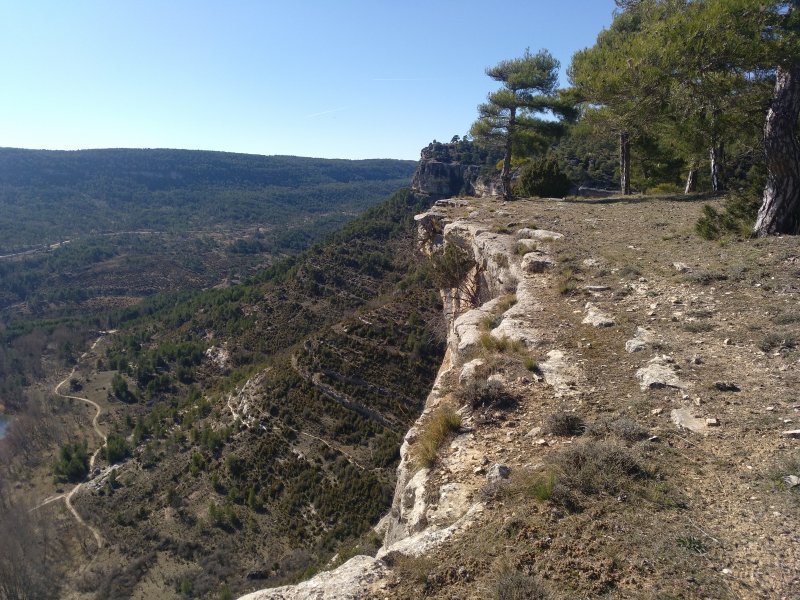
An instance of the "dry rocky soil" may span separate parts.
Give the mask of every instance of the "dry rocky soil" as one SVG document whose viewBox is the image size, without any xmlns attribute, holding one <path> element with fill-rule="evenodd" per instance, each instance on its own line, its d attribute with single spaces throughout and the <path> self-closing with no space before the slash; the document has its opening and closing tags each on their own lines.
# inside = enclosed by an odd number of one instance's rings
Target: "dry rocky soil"
<svg viewBox="0 0 800 600">
<path fill-rule="evenodd" d="M 428 504 L 443 503 L 449 484 L 469 487 L 468 501 L 480 505 L 477 519 L 434 549 L 415 557 L 389 553 L 383 560 L 391 568 L 366 596 L 381 598 L 800 598 L 800 535 L 797 528 L 800 503 L 800 307 L 800 238 L 790 237 L 709 242 L 693 233 L 705 199 L 637 197 L 566 201 L 535 199 L 510 202 L 470 198 L 439 202 L 435 210 L 442 223 L 460 222 L 510 250 L 506 259 L 496 255 L 489 262 L 519 264 L 537 274 L 533 302 L 521 317 L 530 337 L 522 344 L 492 342 L 487 335 L 503 341 L 503 315 L 484 321 L 481 341 L 458 358 L 461 377 L 440 378 L 440 401 L 464 415 L 460 431 L 441 452 L 429 475 Z M 464 407 L 464 383 L 476 365 L 485 378 L 500 380 L 513 402 Z"/>
</svg>

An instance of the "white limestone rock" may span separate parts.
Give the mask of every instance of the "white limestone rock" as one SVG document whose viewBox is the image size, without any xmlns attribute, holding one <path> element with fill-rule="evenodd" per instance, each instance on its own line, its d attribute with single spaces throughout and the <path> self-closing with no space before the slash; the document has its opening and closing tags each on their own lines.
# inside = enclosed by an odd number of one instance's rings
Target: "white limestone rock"
<svg viewBox="0 0 800 600">
<path fill-rule="evenodd" d="M 521 262 L 521 267 L 524 272 L 533 274 L 537 273 L 541 273 L 555 266 L 552 260 L 540 253 L 536 252 L 530 252 L 525 254 Z"/>
<path fill-rule="evenodd" d="M 681 408 L 677 409 L 673 409 L 670 414 L 672 422 L 680 429 L 686 429 L 696 433 L 706 433 L 710 425 L 709 419 L 696 416 L 691 408 Z"/>
<path fill-rule="evenodd" d="M 649 361 L 647 365 L 637 370 L 635 375 L 640 384 L 642 390 L 670 387 L 680 389 L 686 389 L 687 384 L 678 377 L 676 367 L 673 360 L 665 356 L 657 356 Z"/>
<path fill-rule="evenodd" d="M 476 358 L 464 364 L 461 369 L 459 377 L 459 384 L 464 385 L 472 380 L 476 378 L 478 369 L 486 364 L 482 358 Z"/>
<path fill-rule="evenodd" d="M 372 597 L 371 586 L 386 574 L 387 568 L 383 562 L 372 557 L 359 555 L 352 558 L 334 570 L 320 573 L 309 580 L 298 584 L 262 590 L 242 596 L 239 600 L 360 600 Z"/>
<path fill-rule="evenodd" d="M 636 333 L 632 339 L 626 341 L 625 348 L 627 353 L 633 353 L 641 351 L 647 348 L 647 347 L 655 342 L 655 335 L 651 330 L 641 327 L 637 327 Z"/>
<path fill-rule="evenodd" d="M 564 238 L 563 234 L 551 231 L 539 229 L 523 228 L 517 231 L 517 239 L 529 239 L 539 241 L 552 241 Z"/>
<path fill-rule="evenodd" d="M 599 310 L 593 303 L 587 303 L 585 306 L 585 316 L 581 323 L 599 327 L 608 327 L 612 326 L 616 323 L 613 318 Z"/>
</svg>

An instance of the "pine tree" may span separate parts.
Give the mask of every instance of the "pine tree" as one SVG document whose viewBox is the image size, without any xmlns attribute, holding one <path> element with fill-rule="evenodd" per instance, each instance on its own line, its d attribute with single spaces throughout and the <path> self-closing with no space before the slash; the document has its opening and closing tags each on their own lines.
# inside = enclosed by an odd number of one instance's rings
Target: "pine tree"
<svg viewBox="0 0 800 600">
<path fill-rule="evenodd" d="M 478 107 L 479 117 L 472 127 L 470 133 L 478 143 L 490 146 L 500 146 L 503 150 L 503 164 L 501 175 L 504 197 L 509 200 L 512 196 L 511 183 L 511 167 L 512 155 L 516 149 L 537 147 L 543 151 L 546 147 L 546 140 L 559 133 L 561 125 L 556 122 L 543 120 L 537 116 L 548 111 L 564 117 L 574 116 L 574 108 L 556 92 L 556 88 L 560 63 L 546 50 L 541 50 L 533 55 L 527 49 L 522 57 L 503 61 L 485 71 L 488 76 L 502 84 L 502 88 L 489 94 L 488 101 Z"/>
</svg>

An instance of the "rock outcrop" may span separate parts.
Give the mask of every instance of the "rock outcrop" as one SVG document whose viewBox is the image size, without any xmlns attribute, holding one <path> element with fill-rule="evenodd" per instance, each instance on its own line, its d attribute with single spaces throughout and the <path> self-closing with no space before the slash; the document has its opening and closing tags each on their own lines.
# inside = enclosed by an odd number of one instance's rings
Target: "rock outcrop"
<svg viewBox="0 0 800 600">
<path fill-rule="evenodd" d="M 455 403 L 452 385 L 460 381 L 464 384 L 475 378 L 484 363 L 469 356 L 484 344 L 487 336 L 501 344 L 517 344 L 521 349 L 536 348 L 543 338 L 535 316 L 542 310 L 538 293 L 548 277 L 547 267 L 553 263 L 547 249 L 548 245 L 562 236 L 556 232 L 531 229 L 493 231 L 478 219 L 467 217 L 449 219 L 447 210 L 456 206 L 463 212 L 469 208 L 465 199 L 439 200 L 429 211 L 416 217 L 420 251 L 429 255 L 448 244 L 454 244 L 466 252 L 473 264 L 465 280 L 450 289 L 440 290 L 448 327 L 448 349 L 422 414 L 406 435 L 401 447 L 396 489 L 391 509 L 379 526 L 385 533 L 383 546 L 374 557 L 357 556 L 333 571 L 322 573 L 302 584 L 259 591 L 245 596 L 246 600 L 277 600 L 370 598 L 377 595 L 392 557 L 397 555 L 418 556 L 429 551 L 473 524 L 484 513 L 479 491 L 486 485 L 508 476 L 509 468 L 501 463 L 489 468 L 484 448 L 477 443 L 475 435 L 465 428 L 441 455 L 434 471 L 419 465 L 415 455 L 416 443 L 432 413 L 440 406 Z M 463 173 L 456 165 L 442 166 L 429 162 L 422 165 L 415 179 L 415 188 L 428 193 L 445 193 L 463 185 Z M 566 396 L 580 373 L 563 350 L 553 350 L 542 370 L 547 381 Z M 531 252 L 520 251 L 520 238 L 530 240 Z M 470 418 L 468 405 L 458 409 L 467 423 Z"/>
<path fill-rule="evenodd" d="M 459 163 L 448 163 L 430 160 L 422 160 L 413 176 L 411 185 L 414 192 L 437 197 L 447 197 L 462 194 L 471 195 L 475 193 L 474 184 L 477 178 L 478 167 L 473 165 L 463 165 Z"/>
</svg>

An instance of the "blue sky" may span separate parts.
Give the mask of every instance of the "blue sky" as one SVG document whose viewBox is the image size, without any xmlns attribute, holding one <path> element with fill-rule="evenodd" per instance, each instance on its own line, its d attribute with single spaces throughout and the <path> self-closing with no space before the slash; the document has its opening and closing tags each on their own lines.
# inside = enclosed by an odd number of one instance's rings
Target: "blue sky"
<svg viewBox="0 0 800 600">
<path fill-rule="evenodd" d="M 434 138 L 445 141 L 465 133 L 476 116 L 476 107 L 496 85 L 483 71 L 500 60 L 547 47 L 562 63 L 562 79 L 574 51 L 593 44 L 598 32 L 611 22 L 614 0 L 530 1 L 371 0 L 290 1 L 254 0 L 118 0 L 72 1 L 8 0 L 0 4 L 0 146 L 57 149 L 124 147 L 147 148 L 163 147 L 343 158 L 419 158 L 419 150 Z"/>
</svg>

